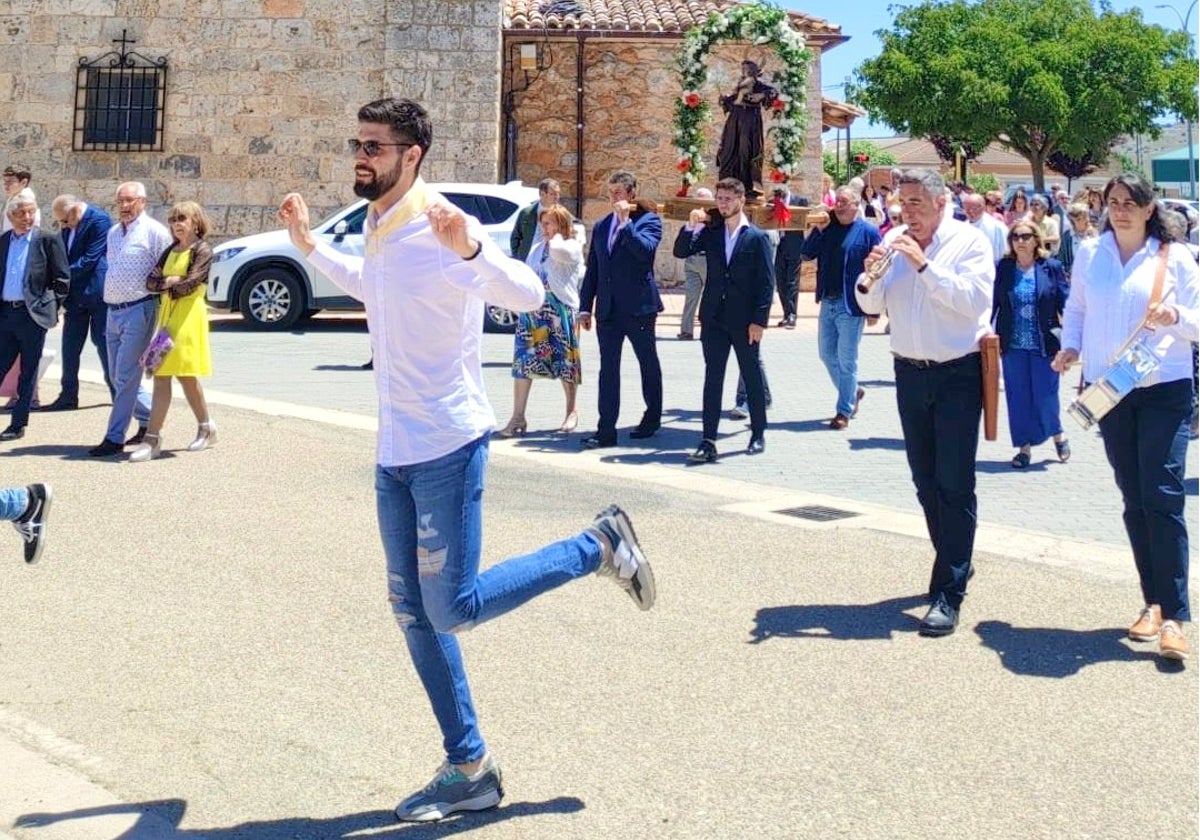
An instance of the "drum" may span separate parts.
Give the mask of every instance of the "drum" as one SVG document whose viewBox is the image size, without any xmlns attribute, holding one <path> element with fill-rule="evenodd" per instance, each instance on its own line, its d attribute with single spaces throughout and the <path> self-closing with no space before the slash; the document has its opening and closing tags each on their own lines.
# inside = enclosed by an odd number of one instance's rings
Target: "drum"
<svg viewBox="0 0 1200 840">
<path fill-rule="evenodd" d="M 1068 414 L 1078 422 L 1085 430 L 1089 429 L 1111 410 L 1119 401 L 1127 395 L 1147 376 L 1160 366 L 1162 360 L 1145 342 L 1154 334 L 1148 333 L 1130 342 L 1099 379 L 1084 389 L 1068 408 Z"/>
</svg>

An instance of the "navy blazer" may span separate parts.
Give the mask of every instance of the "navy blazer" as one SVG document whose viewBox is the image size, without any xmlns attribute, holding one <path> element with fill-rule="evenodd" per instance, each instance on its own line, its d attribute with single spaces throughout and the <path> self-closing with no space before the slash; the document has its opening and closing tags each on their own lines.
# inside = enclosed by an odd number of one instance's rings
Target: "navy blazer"
<svg viewBox="0 0 1200 840">
<path fill-rule="evenodd" d="M 43 329 L 48 330 L 57 325 L 59 301 L 68 293 L 70 275 L 66 255 L 60 239 L 35 227 L 31 232 L 31 238 L 22 288 L 27 312 L 32 320 Z M 8 252 L 13 233 L 9 231 L 0 236 L 0 288 L 6 278 Z"/>
<path fill-rule="evenodd" d="M 654 259 L 662 234 L 662 224 L 659 215 L 640 205 L 631 214 L 629 223 L 618 233 L 611 254 L 608 247 L 609 234 L 615 219 L 614 214 L 610 214 L 599 221 L 592 230 L 586 269 L 580 292 L 580 313 L 593 312 L 598 322 L 624 316 L 642 316 L 659 313 L 663 308 L 654 273 Z"/>
<path fill-rule="evenodd" d="M 862 219 L 855 219 L 848 227 L 841 245 L 843 259 L 842 298 L 849 314 L 856 316 L 865 316 L 858 304 L 855 292 L 857 280 L 864 270 L 865 258 L 873 248 L 881 243 L 882 238 L 877 228 Z M 802 244 L 802 256 L 805 260 L 818 259 L 818 273 L 822 271 L 821 260 L 833 260 L 824 237 L 832 226 L 841 224 L 831 212 L 829 224 L 822 228 L 814 227 Z M 820 303 L 822 285 L 819 278 L 814 290 L 815 298 Z"/>
<path fill-rule="evenodd" d="M 70 267 L 71 285 L 64 306 L 72 312 L 103 301 L 104 282 L 107 270 L 106 250 L 108 232 L 112 226 L 112 220 L 108 214 L 92 205 L 88 205 L 75 231 L 74 239 L 66 250 Z M 63 229 L 61 233 L 64 249 L 67 244 L 70 231 Z"/>
<path fill-rule="evenodd" d="M 1037 295 L 1036 304 L 1038 333 L 1043 355 L 1052 356 L 1061 348 L 1060 339 L 1052 330 L 1061 330 L 1061 318 L 1070 288 L 1063 268 L 1060 262 L 1054 258 L 1036 259 L 1034 267 Z M 1001 352 L 1006 352 L 1014 330 L 1015 288 L 1017 274 L 1015 258 L 1006 257 L 997 262 L 993 301 L 992 323 L 1000 340 Z"/>
<path fill-rule="evenodd" d="M 703 251 L 707 261 L 707 277 L 699 309 L 700 324 L 720 323 L 732 332 L 744 331 L 752 322 L 767 327 L 774 288 L 774 262 L 770 238 L 764 231 L 752 225 L 741 228 L 734 243 L 732 257 L 727 262 L 724 224 L 708 224 L 695 236 L 685 227 L 681 228 L 673 249 L 674 256 L 681 258 Z"/>
</svg>

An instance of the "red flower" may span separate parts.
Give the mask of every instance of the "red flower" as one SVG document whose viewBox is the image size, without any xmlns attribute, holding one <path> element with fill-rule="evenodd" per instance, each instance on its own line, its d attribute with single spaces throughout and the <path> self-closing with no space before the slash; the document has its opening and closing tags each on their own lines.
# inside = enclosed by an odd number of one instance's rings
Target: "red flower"
<svg viewBox="0 0 1200 840">
<path fill-rule="evenodd" d="M 783 183 L 787 181 L 787 175 L 779 169 L 772 169 L 770 173 L 770 181 L 777 183 Z"/>
<path fill-rule="evenodd" d="M 677 170 L 682 173 L 688 172 L 691 168 L 691 160 L 688 158 L 681 158 L 677 164 Z"/>
<path fill-rule="evenodd" d="M 783 111 L 786 105 L 785 100 L 779 99 L 775 99 L 772 103 L 772 109 L 777 112 Z"/>
<path fill-rule="evenodd" d="M 694 92 L 689 92 L 683 98 L 684 104 L 689 108 L 696 108 L 700 105 L 701 101 L 700 95 Z"/>
</svg>

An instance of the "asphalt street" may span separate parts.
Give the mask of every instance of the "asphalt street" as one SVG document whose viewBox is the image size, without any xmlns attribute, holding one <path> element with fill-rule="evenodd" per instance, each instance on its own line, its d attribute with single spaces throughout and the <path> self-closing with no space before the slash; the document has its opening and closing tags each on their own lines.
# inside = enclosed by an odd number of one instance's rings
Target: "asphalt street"
<svg viewBox="0 0 1200 840">
<path fill-rule="evenodd" d="M 700 348 L 660 328 L 670 424 L 647 445 L 588 453 L 550 431 L 493 444 L 485 503 L 485 566 L 579 530 L 611 500 L 629 509 L 659 582 L 660 604 L 643 614 L 608 580 L 577 580 L 465 635 L 464 645 L 485 735 L 504 768 L 507 794 L 501 809 L 435 826 L 397 826 L 389 815 L 396 801 L 427 780 L 441 759 L 435 725 L 387 606 L 372 487 L 374 401 L 362 325 L 341 320 L 297 334 L 262 336 L 225 323 L 215 329 L 214 412 L 222 438 L 211 452 L 184 452 L 194 427 L 180 399 L 166 425 L 168 456 L 146 465 L 88 459 L 82 450 L 98 441 L 108 412 L 103 388 L 89 383 L 80 412 L 33 416 L 26 438 L 0 451 L 5 483 L 50 480 L 56 491 L 50 544 L 40 565 L 24 567 L 15 540 L 0 585 L 0 831 L 19 839 L 178 838 L 673 838 L 969 837 L 974 838 L 1172 838 L 1197 836 L 1197 669 L 1170 666 L 1122 633 L 1140 606 L 1131 562 L 1119 534 L 1119 504 L 1097 440 L 1077 432 L 1072 462 L 1014 475 L 1003 442 L 981 446 L 981 465 L 978 570 L 957 634 L 937 641 L 916 636 L 930 559 L 903 462 L 883 337 L 864 340 L 864 367 L 872 391 L 848 433 L 823 430 L 833 393 L 816 361 L 812 324 L 768 334 L 768 368 L 777 386 L 766 455 L 753 459 L 736 454 L 747 435 L 741 423 L 727 422 L 729 456 L 710 468 L 681 466 L 698 430 Z M 507 411 L 507 337 L 488 338 L 488 385 L 502 423 Z M 530 427 L 549 430 L 561 421 L 560 391 L 545 383 L 534 390 Z M 581 433 L 594 421 L 594 344 L 586 344 Z M 846 511 L 847 519 L 815 524 L 780 512 L 814 503 Z M 627 380 L 625 425 L 637 422 L 636 375 Z"/>
</svg>

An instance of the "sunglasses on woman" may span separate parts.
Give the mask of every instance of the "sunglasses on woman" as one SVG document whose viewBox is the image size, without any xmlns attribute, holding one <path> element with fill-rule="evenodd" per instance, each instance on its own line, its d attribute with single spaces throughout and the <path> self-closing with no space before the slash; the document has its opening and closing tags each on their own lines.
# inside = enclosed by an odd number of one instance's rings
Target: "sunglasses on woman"
<svg viewBox="0 0 1200 840">
<path fill-rule="evenodd" d="M 1010 235 L 1010 241 L 1025 242 L 1034 239 L 1034 234 L 1030 233 L 1018 233 Z"/>
</svg>

